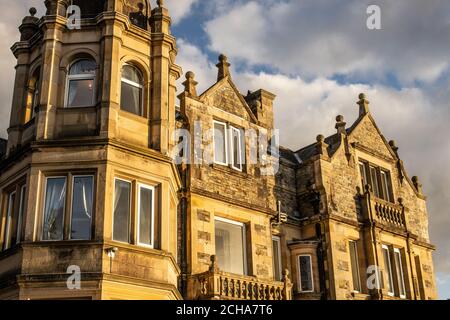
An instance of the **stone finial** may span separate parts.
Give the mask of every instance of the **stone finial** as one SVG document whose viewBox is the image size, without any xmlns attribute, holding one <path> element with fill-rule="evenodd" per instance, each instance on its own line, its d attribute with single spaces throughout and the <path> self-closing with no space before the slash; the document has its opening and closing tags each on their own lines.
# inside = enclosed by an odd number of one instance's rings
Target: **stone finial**
<svg viewBox="0 0 450 320">
<path fill-rule="evenodd" d="M 229 67 L 231 66 L 229 62 L 228 64 L 228 59 L 225 55 L 221 54 L 219 57 L 219 63 L 216 65 L 219 70 L 218 73 L 218 80 L 216 81 L 219 81 L 228 76 L 230 76 L 230 74 Z"/>
<path fill-rule="evenodd" d="M 198 83 L 199 82 L 195 81 L 195 74 L 192 72 L 190 71 L 186 73 L 186 79 L 183 83 L 183 84 L 185 88 L 184 92 L 186 92 L 192 97 L 198 97 L 196 87 Z"/>
<path fill-rule="evenodd" d="M 157 0 L 157 3 L 158 7 L 164 7 L 164 0 Z"/>
<path fill-rule="evenodd" d="M 33 17 L 36 15 L 37 11 L 38 10 L 34 7 L 31 7 L 29 10 L 29 12 L 32 18 Z"/>
<path fill-rule="evenodd" d="M 346 122 L 344 122 L 344 117 L 342 115 L 338 115 L 336 118 L 336 124 L 335 128 L 337 129 L 337 133 L 340 134 L 346 134 Z"/>
<path fill-rule="evenodd" d="M 363 93 L 362 92 L 359 96 L 359 100 L 357 103 L 359 106 L 359 116 L 361 117 L 369 113 L 369 106 L 370 102 L 366 99 L 366 95 Z"/>
<path fill-rule="evenodd" d="M 210 272 L 214 272 L 215 273 L 219 272 L 219 269 L 216 255 L 211 255 L 210 258 L 211 263 L 209 269 Z"/>
<path fill-rule="evenodd" d="M 412 179 L 413 184 L 418 193 L 421 194 L 423 193 L 422 185 L 419 180 L 418 176 L 413 176 Z"/>
<path fill-rule="evenodd" d="M 389 140 L 389 144 L 392 149 L 395 153 L 397 153 L 399 148 L 398 147 L 395 140 L 391 140 L 390 142 Z"/>
<path fill-rule="evenodd" d="M 319 155 L 328 156 L 328 152 L 327 150 L 329 146 L 325 141 L 325 137 L 321 134 L 316 137 L 317 144 L 316 145 L 316 149 Z"/>
</svg>

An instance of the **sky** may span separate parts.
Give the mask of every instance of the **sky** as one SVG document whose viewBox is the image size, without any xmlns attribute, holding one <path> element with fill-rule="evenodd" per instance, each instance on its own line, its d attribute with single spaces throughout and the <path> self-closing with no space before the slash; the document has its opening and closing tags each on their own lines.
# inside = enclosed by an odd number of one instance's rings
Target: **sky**
<svg viewBox="0 0 450 320">
<path fill-rule="evenodd" d="M 277 95 L 274 111 L 276 127 L 280 129 L 281 144 L 294 150 L 314 142 L 317 134 L 334 134 L 335 117 L 341 113 L 350 125 L 358 116 L 357 99 L 359 92 L 365 92 L 370 102 L 370 109 L 387 140 L 396 140 L 400 154 L 410 176 L 418 175 L 428 197 L 431 241 L 438 247 L 434 257 L 439 295 L 443 299 L 450 298 L 450 193 L 450 126 L 450 0 L 230 0 L 165 0 L 173 20 L 172 32 L 177 38 L 179 50 L 177 62 L 185 72 L 194 71 L 200 93 L 215 82 L 217 75 L 216 63 L 219 53 L 227 55 L 232 66 L 232 77 L 242 93 L 263 88 Z M 5 138 L 11 106 L 15 59 L 9 49 L 19 37 L 17 27 L 32 5 L 38 8 L 38 17 L 44 13 L 44 0 L 0 0 L 8 9 L 0 12 L 0 135 Z M 367 29 L 368 5 L 378 5 L 381 10 L 381 30 Z"/>
</svg>

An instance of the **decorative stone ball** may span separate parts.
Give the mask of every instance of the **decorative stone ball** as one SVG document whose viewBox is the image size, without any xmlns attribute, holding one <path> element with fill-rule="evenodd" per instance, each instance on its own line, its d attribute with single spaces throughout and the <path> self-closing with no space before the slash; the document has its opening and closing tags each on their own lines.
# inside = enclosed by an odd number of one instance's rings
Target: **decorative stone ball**
<svg viewBox="0 0 450 320">
<path fill-rule="evenodd" d="M 34 7 L 31 7 L 29 10 L 30 15 L 33 17 L 36 15 L 37 11 L 38 10 Z"/>
<path fill-rule="evenodd" d="M 186 79 L 193 79 L 195 78 L 195 74 L 191 71 L 190 71 L 186 73 Z"/>
<path fill-rule="evenodd" d="M 316 138 L 317 142 L 322 143 L 325 141 L 325 137 L 321 134 L 319 134 Z"/>
<path fill-rule="evenodd" d="M 344 121 L 344 117 L 342 115 L 338 115 L 336 118 L 336 122 L 340 123 Z"/>
<path fill-rule="evenodd" d="M 366 99 L 366 95 L 363 93 L 362 92 L 359 96 L 360 101 L 361 100 L 365 100 Z"/>
</svg>

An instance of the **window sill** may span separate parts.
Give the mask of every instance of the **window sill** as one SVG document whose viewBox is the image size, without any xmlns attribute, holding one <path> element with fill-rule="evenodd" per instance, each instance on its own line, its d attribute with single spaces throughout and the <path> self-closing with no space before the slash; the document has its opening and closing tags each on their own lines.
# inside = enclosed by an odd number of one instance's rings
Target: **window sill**
<svg viewBox="0 0 450 320">
<path fill-rule="evenodd" d="M 217 163 L 213 163 L 211 166 L 212 168 L 222 172 L 238 176 L 242 178 L 248 178 L 249 176 L 245 169 L 241 171 L 234 169 L 229 165 L 225 165 Z"/>
<path fill-rule="evenodd" d="M 139 121 L 140 122 L 144 124 L 148 124 L 149 120 L 147 117 L 138 115 L 124 110 L 119 109 L 119 116 L 122 116 L 131 120 Z"/>
</svg>

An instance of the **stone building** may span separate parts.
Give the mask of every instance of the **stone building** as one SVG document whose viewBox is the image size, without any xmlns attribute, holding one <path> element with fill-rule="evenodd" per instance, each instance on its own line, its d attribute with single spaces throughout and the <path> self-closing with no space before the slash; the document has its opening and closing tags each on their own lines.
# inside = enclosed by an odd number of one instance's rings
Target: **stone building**
<svg viewBox="0 0 450 320">
<path fill-rule="evenodd" d="M 33 8 L 20 26 L 21 38 L 12 48 L 17 61 L 12 109 L 7 141 L 0 140 L 0 299 L 244 299 L 267 300 L 312 299 L 435 299 L 436 293 L 425 198 L 418 177 L 408 178 L 395 143 L 386 141 L 370 113 L 368 99 L 360 95 L 358 119 L 348 128 L 342 116 L 337 117 L 336 134 L 329 137 L 318 136 L 316 143 L 296 151 L 277 147 L 274 124 L 274 94 L 262 89 L 242 95 L 233 82 L 226 56 L 219 56 L 217 82 L 200 95 L 193 72 L 187 72 L 183 92 L 178 94 L 180 108 L 176 107 L 176 81 L 183 73 L 175 61 L 177 54 L 176 42 L 170 31 L 171 18 L 162 0 L 153 8 L 145 0 L 46 0 L 47 13 L 38 19 Z M 81 25 L 69 28 L 72 3 L 81 9 Z"/>
</svg>

